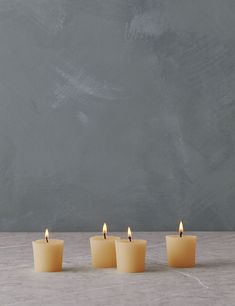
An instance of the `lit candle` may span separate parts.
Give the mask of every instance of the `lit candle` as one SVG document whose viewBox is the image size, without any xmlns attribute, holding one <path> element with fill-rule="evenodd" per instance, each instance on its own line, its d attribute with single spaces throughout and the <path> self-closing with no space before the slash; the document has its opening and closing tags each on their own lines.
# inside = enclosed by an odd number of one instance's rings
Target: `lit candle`
<svg viewBox="0 0 235 306">
<path fill-rule="evenodd" d="M 45 239 L 37 240 L 32 242 L 33 248 L 34 262 L 34 266 L 35 272 L 60 272 L 62 269 L 62 262 L 64 246 L 64 242 L 63 240 L 53 239 L 49 239 L 49 234 L 48 229 L 46 229 L 45 234 Z"/>
<path fill-rule="evenodd" d="M 114 236 L 108 236 L 107 233 L 107 227 L 106 223 L 104 223 L 103 228 L 103 235 L 101 236 L 94 236 L 90 238 L 90 245 L 91 249 L 92 263 L 93 267 L 98 268 L 109 268 L 116 267 L 116 262 L 115 241 L 121 238 Z"/>
<path fill-rule="evenodd" d="M 138 239 L 133 240 L 132 238 L 132 234 L 129 226 L 128 228 L 128 239 L 122 239 L 118 240 L 115 242 L 116 246 L 117 266 L 117 270 L 120 272 L 136 273 L 137 272 L 144 272 L 145 268 L 145 261 L 146 249 L 147 241 Z"/>
<path fill-rule="evenodd" d="M 191 267 L 195 266 L 195 262 L 196 244 L 197 237 L 196 236 L 186 235 L 183 234 L 184 230 L 182 221 L 181 223 L 180 221 L 179 230 L 179 235 L 170 235 L 166 236 L 166 244 L 168 261 L 168 265 L 172 267 L 183 267 L 181 268 Z"/>
</svg>

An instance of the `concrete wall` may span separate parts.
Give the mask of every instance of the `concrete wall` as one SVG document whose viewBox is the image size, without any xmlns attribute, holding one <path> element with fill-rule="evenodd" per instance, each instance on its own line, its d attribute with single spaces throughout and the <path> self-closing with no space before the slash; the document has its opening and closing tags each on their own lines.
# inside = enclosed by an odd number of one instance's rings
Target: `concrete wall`
<svg viewBox="0 0 235 306">
<path fill-rule="evenodd" d="M 100 230 L 104 221 L 108 223 L 110 230 L 125 230 L 129 224 L 133 230 L 175 230 L 180 219 L 184 219 L 186 230 L 235 230 L 235 70 L 235 1 L 203 0 L 158 1 L 130 0 L 0 0 L 0 231 L 43 231 L 45 226 L 52 230 L 70 231 Z"/>
</svg>

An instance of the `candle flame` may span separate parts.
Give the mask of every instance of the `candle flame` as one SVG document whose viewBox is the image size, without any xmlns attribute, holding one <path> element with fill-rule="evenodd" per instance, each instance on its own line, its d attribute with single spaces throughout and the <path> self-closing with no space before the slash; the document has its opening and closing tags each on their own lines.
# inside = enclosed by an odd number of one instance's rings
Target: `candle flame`
<svg viewBox="0 0 235 306">
<path fill-rule="evenodd" d="M 103 234 L 107 234 L 107 226 L 105 222 L 103 225 Z"/>
<path fill-rule="evenodd" d="M 47 228 L 45 231 L 45 238 L 47 242 L 49 238 L 49 232 Z"/>
<path fill-rule="evenodd" d="M 130 227 L 128 227 L 128 237 L 131 242 L 132 234 Z"/>
<path fill-rule="evenodd" d="M 184 231 L 184 229 L 182 221 L 180 221 L 179 228 L 179 233 L 183 233 Z"/>
</svg>

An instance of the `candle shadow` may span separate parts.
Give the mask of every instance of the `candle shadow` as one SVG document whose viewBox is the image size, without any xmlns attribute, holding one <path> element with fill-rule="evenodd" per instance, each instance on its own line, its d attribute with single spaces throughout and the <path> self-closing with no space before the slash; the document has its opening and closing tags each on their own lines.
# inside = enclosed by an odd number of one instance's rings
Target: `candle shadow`
<svg viewBox="0 0 235 306">
<path fill-rule="evenodd" d="M 197 268 L 212 268 L 227 267 L 231 266 L 234 267 L 235 265 L 235 261 L 234 261 L 223 259 L 224 260 L 212 261 L 206 261 L 198 263 L 194 266 Z"/>
<path fill-rule="evenodd" d="M 93 271 L 93 268 L 90 266 L 74 266 L 72 267 L 63 267 L 63 270 L 61 271 L 66 272 L 74 273 L 81 272 L 89 272 Z"/>
<path fill-rule="evenodd" d="M 152 263 L 147 265 L 145 271 L 145 272 L 149 273 L 148 272 L 150 273 L 155 272 L 162 272 L 169 271 L 169 267 L 168 266 L 163 264 L 159 264 L 157 261 L 156 263 Z"/>
</svg>

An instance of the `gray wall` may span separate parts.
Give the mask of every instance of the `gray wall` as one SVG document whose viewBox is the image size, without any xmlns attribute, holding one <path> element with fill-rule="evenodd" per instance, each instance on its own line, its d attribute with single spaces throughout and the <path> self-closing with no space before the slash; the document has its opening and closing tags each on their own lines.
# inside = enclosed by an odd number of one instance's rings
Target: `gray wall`
<svg viewBox="0 0 235 306">
<path fill-rule="evenodd" d="M 135 230 L 175 230 L 181 217 L 185 222 L 186 228 L 192 230 L 235 230 L 235 15 L 235 1 L 197 0 L 164 1 L 124 0 L 0 0 L 0 230 L 9 231 L 43 230 L 46 225 L 52 231 L 89 230 L 100 230 L 104 221 L 108 223 L 111 230 L 125 230 L 128 224 Z"/>
</svg>

